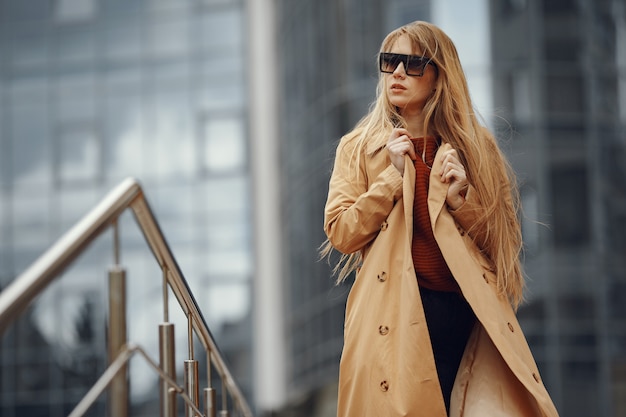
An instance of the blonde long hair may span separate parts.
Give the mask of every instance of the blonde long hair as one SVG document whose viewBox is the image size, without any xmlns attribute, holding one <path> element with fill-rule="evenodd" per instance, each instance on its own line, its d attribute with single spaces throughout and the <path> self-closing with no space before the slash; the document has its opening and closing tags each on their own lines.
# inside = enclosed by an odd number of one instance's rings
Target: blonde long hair
<svg viewBox="0 0 626 417">
<path fill-rule="evenodd" d="M 431 132 L 456 149 L 469 179 L 485 210 L 467 233 L 474 237 L 473 231 L 479 231 L 484 238 L 479 246 L 491 263 L 491 267 L 497 277 L 497 287 L 501 294 L 505 294 L 516 308 L 523 299 L 524 280 L 519 258 L 522 245 L 521 230 L 517 214 L 519 206 L 519 196 L 514 173 L 500 150 L 494 137 L 485 127 L 480 124 L 472 104 L 467 83 L 456 48 L 450 38 L 435 25 L 420 20 L 401 27 L 388 34 L 382 43 L 380 52 L 389 51 L 399 37 L 406 36 L 412 44 L 413 50 L 431 58 L 437 69 L 436 89 L 424 105 L 424 132 Z M 394 127 L 406 127 L 406 122 L 389 100 L 385 91 L 385 78 L 380 74 L 377 89 L 377 99 L 372 105 L 369 112 L 357 125 L 354 130 L 359 132 L 357 150 L 373 138 L 386 138 Z M 342 256 L 333 271 L 338 274 L 337 283 L 341 282 L 360 264 L 361 256 L 360 252 Z M 333 249 L 328 239 L 322 246 L 320 252 L 322 256 L 328 256 Z"/>
</svg>

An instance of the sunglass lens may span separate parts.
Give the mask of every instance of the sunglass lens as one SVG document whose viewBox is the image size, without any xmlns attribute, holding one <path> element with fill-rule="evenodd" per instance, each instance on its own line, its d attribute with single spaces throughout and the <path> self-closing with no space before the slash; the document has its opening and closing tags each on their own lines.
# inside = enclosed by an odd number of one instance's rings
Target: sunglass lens
<svg viewBox="0 0 626 417">
<path fill-rule="evenodd" d="M 424 74 L 425 67 L 429 61 L 426 59 L 421 57 L 411 56 L 408 60 L 406 71 L 407 75 L 416 75 L 420 76 Z"/>
<path fill-rule="evenodd" d="M 388 73 L 393 73 L 398 65 L 400 61 L 398 54 L 382 53 L 380 56 L 380 71 Z"/>
</svg>

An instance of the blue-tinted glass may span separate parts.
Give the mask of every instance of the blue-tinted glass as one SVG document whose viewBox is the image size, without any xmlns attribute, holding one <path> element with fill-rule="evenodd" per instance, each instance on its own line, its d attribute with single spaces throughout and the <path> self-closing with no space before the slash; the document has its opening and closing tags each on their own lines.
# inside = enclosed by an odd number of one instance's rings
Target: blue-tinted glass
<svg viewBox="0 0 626 417">
<path fill-rule="evenodd" d="M 10 68 L 16 73 L 23 71 L 41 68 L 46 66 L 48 62 L 48 41 L 42 33 L 40 36 L 35 36 L 19 38 L 12 40 L 11 44 L 10 55 L 2 54 L 9 57 Z"/>
<path fill-rule="evenodd" d="M 187 249 L 193 234 L 195 226 L 192 218 L 190 214 L 192 210 L 192 198 L 188 180 L 170 184 L 150 188 L 152 205 L 152 209 L 158 218 L 164 232 L 168 237 L 168 241 L 174 251 L 184 253 L 183 249 Z"/>
<path fill-rule="evenodd" d="M 59 64 L 64 65 L 90 64 L 94 62 L 96 54 L 96 35 L 94 31 L 90 30 L 81 30 L 81 31 L 65 29 L 57 32 L 54 38 L 54 52 L 53 57 Z"/>
<path fill-rule="evenodd" d="M 146 174 L 153 177 L 182 176 L 188 177 L 196 171 L 196 142 L 193 136 L 193 123 L 189 100 L 187 92 L 183 90 L 173 90 L 169 91 L 158 91 L 150 100 L 150 106 L 147 111 L 146 128 L 146 135 L 150 138 L 143 150 Z"/>
<path fill-rule="evenodd" d="M 202 19 L 197 22 L 201 25 L 202 37 L 202 43 L 203 49 L 207 51 L 222 50 L 227 50 L 233 48 L 241 48 L 243 41 L 243 19 L 241 11 L 236 7 L 231 9 L 215 10 L 210 13 L 206 13 Z"/>
<path fill-rule="evenodd" d="M 6 0 L 0 3 L 2 13 L 5 17 L 6 21 L 11 21 L 11 22 L 27 20 L 39 20 L 49 18 L 51 11 L 51 2 L 45 1 L 36 2 L 13 0 Z"/>
<path fill-rule="evenodd" d="M 87 188 L 84 184 L 80 187 L 62 187 L 55 192 L 55 196 L 56 201 L 55 205 L 59 210 L 58 216 L 55 217 L 55 228 L 60 233 L 64 233 L 68 230 L 95 207 L 104 197 L 106 191 L 92 186 Z M 108 244 L 106 250 L 110 249 Z"/>
<path fill-rule="evenodd" d="M 41 104 L 48 99 L 49 88 L 46 76 L 42 74 L 40 75 L 31 75 L 17 76 L 8 79 L 6 89 L 11 102 L 17 104 L 26 104 L 32 102 L 36 102 Z"/>
<path fill-rule="evenodd" d="M 129 15 L 122 19 L 104 27 L 104 54 L 108 61 L 140 61 L 142 57 L 142 37 L 141 33 L 142 27 L 140 18 L 136 15 Z"/>
<path fill-rule="evenodd" d="M 14 183 L 19 186 L 28 185 L 50 185 L 52 178 L 52 162 L 51 139 L 49 134 L 50 125 L 47 102 L 32 102 L 28 104 L 14 106 L 10 111 L 10 128 L 9 132 L 11 144 L 11 155 L 12 169 L 11 173 Z"/>
<path fill-rule="evenodd" d="M 148 53 L 150 57 L 157 58 L 161 58 L 185 55 L 189 52 L 190 42 L 189 35 L 190 37 L 188 20 L 183 18 L 174 20 L 169 19 L 149 21 L 147 28 L 148 42 Z"/>
<path fill-rule="evenodd" d="M 236 323 L 244 319 L 248 313 L 251 305 L 249 284 L 245 283 L 219 282 L 211 285 L 205 293 L 207 312 L 210 321 L 216 329 L 220 329 L 226 323 Z"/>
<path fill-rule="evenodd" d="M 101 149 L 100 140 L 93 124 L 88 124 L 64 126 L 59 132 L 57 153 L 58 152 L 57 160 L 59 161 L 58 174 L 60 181 L 65 184 L 80 183 L 84 184 L 88 181 L 93 181 L 98 178 L 100 171 Z"/>
<path fill-rule="evenodd" d="M 245 94 L 244 87 L 237 73 L 231 73 L 228 75 L 217 76 L 207 80 L 198 98 L 200 104 L 203 110 L 208 111 L 238 110 L 244 106 Z"/>
<path fill-rule="evenodd" d="M 54 4 L 54 14 L 53 18 L 56 24 L 72 24 L 88 22 L 95 18 L 98 12 L 98 0 L 57 0 Z"/>
<path fill-rule="evenodd" d="M 227 74 L 235 74 L 239 79 L 244 73 L 243 65 L 244 61 L 242 51 L 238 49 L 230 49 L 209 54 L 200 61 L 199 65 L 199 69 L 204 77 L 207 77 L 209 80 L 216 76 L 224 76 Z"/>
<path fill-rule="evenodd" d="M 93 73 L 81 73 L 77 74 L 62 74 L 58 78 L 55 97 L 57 101 L 55 108 L 58 123 L 63 123 L 81 121 L 93 121 L 96 116 L 96 81 Z"/>
<path fill-rule="evenodd" d="M 234 114 L 221 116 L 208 117 L 204 120 L 202 134 L 203 147 L 202 150 L 202 156 L 203 168 L 212 173 L 225 172 L 236 170 L 239 171 L 244 170 L 244 164 L 246 152 L 246 142 L 244 126 L 244 122 L 239 115 Z"/>
<path fill-rule="evenodd" d="M 18 272 L 22 271 L 44 252 L 47 247 L 52 243 L 53 239 L 50 232 L 51 228 L 51 222 L 50 201 L 47 193 L 33 192 L 29 189 L 25 189 L 15 193 L 11 202 L 11 207 L 13 234 L 13 258 L 15 270 Z"/>
<path fill-rule="evenodd" d="M 142 142 L 144 127 L 143 122 L 141 97 L 133 94 L 127 95 L 111 95 L 107 97 L 104 107 L 105 111 L 100 120 L 103 124 L 104 139 L 103 143 L 104 149 L 104 174 L 116 182 L 127 176 L 131 176 L 143 179 L 143 147 Z"/>
</svg>

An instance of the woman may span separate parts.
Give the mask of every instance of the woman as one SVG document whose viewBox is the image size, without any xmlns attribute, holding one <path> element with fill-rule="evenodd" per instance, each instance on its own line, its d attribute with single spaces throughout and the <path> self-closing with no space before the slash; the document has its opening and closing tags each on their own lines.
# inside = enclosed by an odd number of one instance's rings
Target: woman
<svg viewBox="0 0 626 417">
<path fill-rule="evenodd" d="M 519 260 L 521 234 L 516 212 L 517 198 L 514 178 L 492 135 L 477 121 L 457 52 L 451 40 L 437 26 L 424 22 L 413 22 L 394 31 L 383 40 L 379 56 L 380 75 L 375 104 L 353 130 L 339 142 L 325 210 L 325 229 L 328 239 L 321 252 L 326 255 L 334 248 L 345 254 L 336 269 L 341 283 L 354 269 L 358 273 L 347 300 L 343 350 L 340 368 L 338 415 L 342 417 L 423 416 L 427 417 L 462 416 L 558 416 L 557 412 L 540 378 L 539 373 L 514 313 L 521 300 L 524 283 Z"/>
</svg>

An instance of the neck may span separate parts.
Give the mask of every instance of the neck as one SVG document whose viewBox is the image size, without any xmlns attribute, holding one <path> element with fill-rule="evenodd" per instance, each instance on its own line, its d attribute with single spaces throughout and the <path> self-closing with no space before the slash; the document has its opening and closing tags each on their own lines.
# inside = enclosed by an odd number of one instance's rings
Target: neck
<svg viewBox="0 0 626 417">
<path fill-rule="evenodd" d="M 408 114 L 404 113 L 402 114 L 407 124 L 407 129 L 411 134 L 411 136 L 417 138 L 426 136 L 426 132 L 424 132 L 423 128 L 424 122 L 423 115 L 420 111 L 419 113 L 410 113 Z"/>
</svg>

